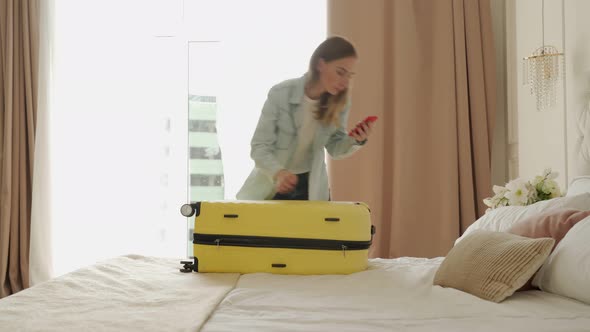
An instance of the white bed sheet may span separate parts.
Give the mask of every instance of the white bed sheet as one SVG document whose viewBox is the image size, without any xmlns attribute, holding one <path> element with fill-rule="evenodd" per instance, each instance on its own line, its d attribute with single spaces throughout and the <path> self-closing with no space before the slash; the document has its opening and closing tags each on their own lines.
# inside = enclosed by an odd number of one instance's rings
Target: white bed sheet
<svg viewBox="0 0 590 332">
<path fill-rule="evenodd" d="M 464 292 L 432 285 L 435 272 L 442 259 L 399 258 L 395 259 L 373 259 L 367 271 L 345 276 L 295 276 L 260 274 L 242 275 L 235 289 L 229 293 L 203 327 L 203 332 L 232 331 L 426 331 L 590 331 L 590 306 L 570 299 L 539 291 L 519 292 L 500 304 L 485 301 Z"/>
<path fill-rule="evenodd" d="M 106 260 L 93 265 L 40 284 L 0 300 L 0 331 L 143 331 L 198 331 L 214 309 L 223 298 L 236 284 L 240 274 L 188 274 L 179 272 L 180 264 L 179 260 L 131 255 Z"/>
</svg>

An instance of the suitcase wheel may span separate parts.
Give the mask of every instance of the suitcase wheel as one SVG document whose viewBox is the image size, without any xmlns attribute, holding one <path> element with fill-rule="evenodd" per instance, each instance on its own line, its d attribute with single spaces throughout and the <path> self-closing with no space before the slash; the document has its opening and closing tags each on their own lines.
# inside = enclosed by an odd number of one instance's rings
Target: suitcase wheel
<svg viewBox="0 0 590 332">
<path fill-rule="evenodd" d="M 192 272 L 194 267 L 194 263 L 191 261 L 181 261 L 181 264 L 183 264 L 183 268 L 179 269 L 179 271 L 184 273 L 188 273 Z"/>
<path fill-rule="evenodd" d="M 194 215 L 195 211 L 194 207 L 190 204 L 184 204 L 183 206 L 182 204 L 180 211 L 182 215 L 186 217 L 190 217 Z"/>
</svg>

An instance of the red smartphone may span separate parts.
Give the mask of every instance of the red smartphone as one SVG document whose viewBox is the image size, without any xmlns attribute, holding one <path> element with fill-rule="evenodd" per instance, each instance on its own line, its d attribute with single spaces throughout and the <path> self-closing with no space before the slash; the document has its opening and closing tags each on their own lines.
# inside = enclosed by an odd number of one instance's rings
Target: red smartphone
<svg viewBox="0 0 590 332">
<path fill-rule="evenodd" d="M 379 118 L 376 116 L 367 116 L 363 121 L 362 123 L 367 124 L 369 124 L 374 122 Z M 358 130 L 359 126 L 358 124 L 355 128 L 350 131 L 348 135 L 351 136 Z"/>
</svg>

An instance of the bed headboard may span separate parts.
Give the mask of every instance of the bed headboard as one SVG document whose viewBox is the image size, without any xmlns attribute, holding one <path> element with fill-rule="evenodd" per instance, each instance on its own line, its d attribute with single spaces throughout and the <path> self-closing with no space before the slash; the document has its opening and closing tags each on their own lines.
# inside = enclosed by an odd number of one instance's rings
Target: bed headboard
<svg viewBox="0 0 590 332">
<path fill-rule="evenodd" d="M 570 155 L 569 162 L 570 166 L 568 172 L 568 184 L 573 179 L 578 176 L 590 175 L 590 99 L 584 107 L 580 108 L 579 112 L 570 112 L 570 114 L 575 115 L 573 120 L 568 122 L 569 124 L 567 129 L 569 136 L 573 138 L 571 142 L 568 142 L 569 147 L 568 151 Z"/>
</svg>

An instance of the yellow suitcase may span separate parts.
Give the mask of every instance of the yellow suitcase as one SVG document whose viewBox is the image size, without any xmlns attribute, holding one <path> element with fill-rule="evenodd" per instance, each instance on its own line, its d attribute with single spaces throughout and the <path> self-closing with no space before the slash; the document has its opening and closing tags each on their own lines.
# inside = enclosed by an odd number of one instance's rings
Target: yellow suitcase
<svg viewBox="0 0 590 332">
<path fill-rule="evenodd" d="M 182 261 L 182 272 L 229 272 L 248 273 L 263 272 L 283 274 L 348 274 L 366 269 L 369 249 L 375 229 L 371 224 L 370 211 L 365 203 L 314 201 L 268 201 L 206 201 L 183 205 L 180 212 L 188 218 L 195 214 L 193 241 L 193 261 Z"/>
</svg>

